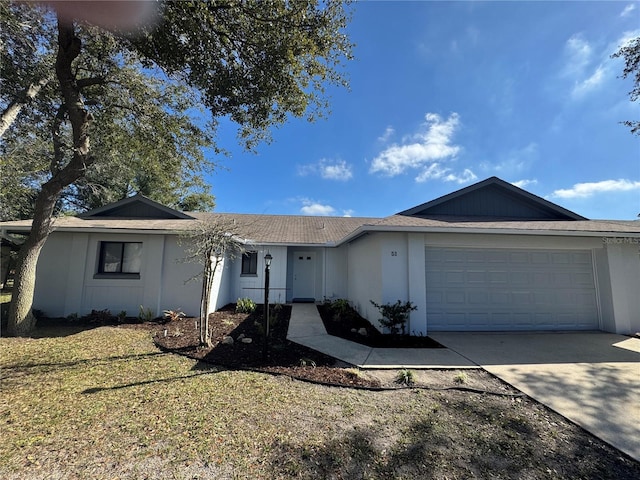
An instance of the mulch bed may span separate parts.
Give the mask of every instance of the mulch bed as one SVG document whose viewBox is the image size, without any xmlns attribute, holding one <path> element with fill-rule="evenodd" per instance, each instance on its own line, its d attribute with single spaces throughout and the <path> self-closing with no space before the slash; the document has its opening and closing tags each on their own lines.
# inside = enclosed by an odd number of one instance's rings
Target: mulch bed
<svg viewBox="0 0 640 480">
<path fill-rule="evenodd" d="M 332 311 L 330 305 L 322 304 L 317 307 L 326 329 L 329 334 L 368 346 L 376 348 L 445 348 L 439 343 L 428 336 L 410 335 L 399 335 L 383 334 L 368 321 L 362 317 L 354 310 L 350 309 L 347 314 L 337 315 Z M 366 336 L 359 332 L 364 331 L 360 329 L 366 330 Z"/>
<path fill-rule="evenodd" d="M 212 342 L 212 347 L 199 347 L 199 337 L 198 320 L 194 318 L 183 318 L 158 325 L 153 334 L 154 342 L 163 350 L 181 354 L 202 361 L 201 369 L 211 364 L 233 369 L 250 369 L 277 374 L 283 374 L 296 378 L 322 383 L 350 386 L 375 387 L 381 385 L 378 380 L 357 375 L 348 365 L 337 361 L 333 358 L 290 341 L 286 340 L 291 310 L 291 306 L 284 305 L 270 315 L 270 336 L 266 360 L 263 354 L 263 323 L 262 308 L 260 304 L 254 313 L 235 313 L 235 304 L 231 304 L 209 315 L 209 326 Z M 228 344 L 222 343 L 225 337 L 231 337 L 234 343 Z M 251 343 L 243 343 L 242 338 L 251 339 Z"/>
</svg>

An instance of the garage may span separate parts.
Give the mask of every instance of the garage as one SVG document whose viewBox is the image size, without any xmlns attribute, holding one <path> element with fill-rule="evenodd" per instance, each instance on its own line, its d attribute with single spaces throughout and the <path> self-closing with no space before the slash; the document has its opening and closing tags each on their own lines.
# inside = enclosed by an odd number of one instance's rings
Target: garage
<svg viewBox="0 0 640 480">
<path fill-rule="evenodd" d="M 592 252 L 588 250 L 493 248 L 464 248 L 432 247 L 426 246 L 425 251 L 427 329 L 431 331 L 469 331 L 598 330 L 599 320 Z"/>
</svg>

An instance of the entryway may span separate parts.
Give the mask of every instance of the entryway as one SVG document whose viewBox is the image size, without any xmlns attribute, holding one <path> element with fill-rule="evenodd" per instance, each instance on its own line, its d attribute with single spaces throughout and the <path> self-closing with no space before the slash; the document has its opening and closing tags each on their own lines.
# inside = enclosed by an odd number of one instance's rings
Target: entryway
<svg viewBox="0 0 640 480">
<path fill-rule="evenodd" d="M 295 251 L 293 261 L 293 291 L 292 296 L 294 302 L 315 301 L 316 252 L 308 251 Z"/>
</svg>

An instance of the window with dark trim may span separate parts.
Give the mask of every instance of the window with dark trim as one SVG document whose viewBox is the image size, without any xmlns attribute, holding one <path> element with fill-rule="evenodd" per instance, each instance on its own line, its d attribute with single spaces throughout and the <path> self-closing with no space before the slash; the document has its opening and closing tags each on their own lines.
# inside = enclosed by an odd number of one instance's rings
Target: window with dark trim
<svg viewBox="0 0 640 480">
<path fill-rule="evenodd" d="M 142 242 L 106 242 L 100 242 L 100 250 L 98 268 L 98 274 L 111 275 L 139 276 L 141 270 L 142 256 Z"/>
<path fill-rule="evenodd" d="M 250 251 L 246 252 L 242 255 L 242 260 L 241 275 L 257 275 L 257 251 Z"/>
</svg>

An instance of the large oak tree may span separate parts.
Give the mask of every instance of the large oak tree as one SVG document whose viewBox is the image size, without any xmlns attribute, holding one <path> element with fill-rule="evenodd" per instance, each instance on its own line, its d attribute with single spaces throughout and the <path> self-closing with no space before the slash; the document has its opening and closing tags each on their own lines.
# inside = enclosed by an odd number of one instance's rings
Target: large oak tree
<svg viewBox="0 0 640 480">
<path fill-rule="evenodd" d="M 0 100 L 3 170 L 16 175 L 15 192 L 3 184 L 3 204 L 12 200 L 7 195 L 30 193 L 35 206 L 31 231 L 19 254 L 9 321 L 10 334 L 27 335 L 35 323 L 31 312 L 37 260 L 60 208 L 86 208 L 137 189 L 160 201 L 178 206 L 206 203 L 208 191 L 201 174 L 211 165 L 202 149 L 209 147 L 216 153 L 215 131 L 218 119 L 226 118 L 238 124 L 239 141 L 250 150 L 269 137 L 269 130 L 292 115 L 312 120 L 327 111 L 327 85 L 347 85 L 339 67 L 350 57 L 351 45 L 343 30 L 349 18 L 342 2 L 307 0 L 198 1 L 161 2 L 155 23 L 140 26 L 135 33 L 99 28 L 56 13 L 42 6 L 19 3 L 0 3 L 2 96 Z"/>
</svg>

